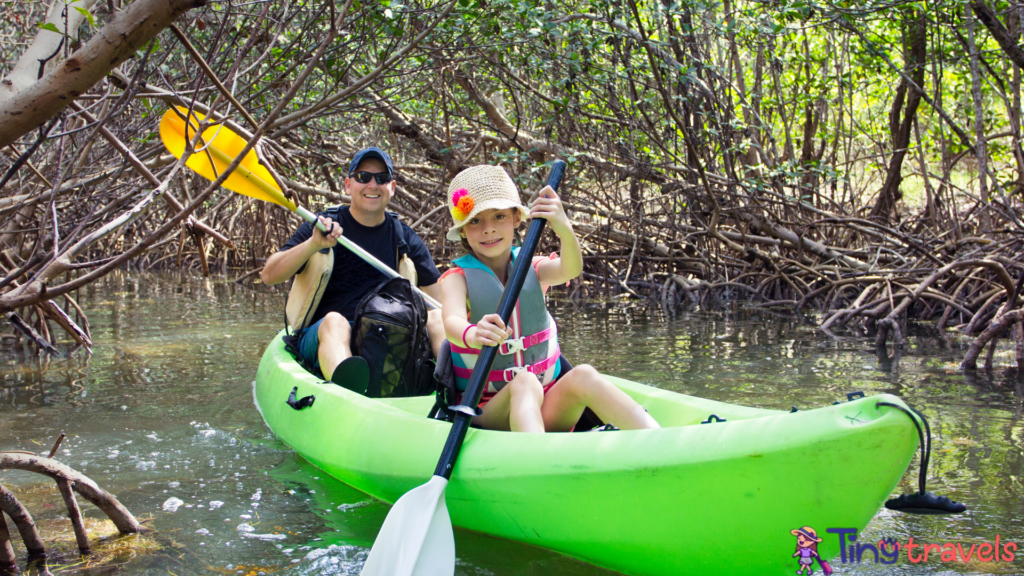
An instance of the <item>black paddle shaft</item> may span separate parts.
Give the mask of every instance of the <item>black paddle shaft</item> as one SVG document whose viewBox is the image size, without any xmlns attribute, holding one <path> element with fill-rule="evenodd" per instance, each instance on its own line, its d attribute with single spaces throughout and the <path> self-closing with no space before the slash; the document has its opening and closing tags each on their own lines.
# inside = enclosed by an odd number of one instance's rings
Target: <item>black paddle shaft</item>
<svg viewBox="0 0 1024 576">
<path fill-rule="evenodd" d="M 496 356 L 498 347 L 492 346 L 484 346 L 476 362 L 460 405 L 469 407 L 469 410 L 456 412 L 456 417 L 434 474 L 449 479 L 466 435 L 472 418 L 470 414 L 477 405 L 486 387 L 487 379 Z M 497 313 L 507 326 L 513 312 L 547 220 L 540 218 L 534 218 L 530 225 L 509 278 L 499 301 Z M 566 168 L 566 162 L 557 159 L 552 166 L 547 185 L 557 192 Z"/>
</svg>

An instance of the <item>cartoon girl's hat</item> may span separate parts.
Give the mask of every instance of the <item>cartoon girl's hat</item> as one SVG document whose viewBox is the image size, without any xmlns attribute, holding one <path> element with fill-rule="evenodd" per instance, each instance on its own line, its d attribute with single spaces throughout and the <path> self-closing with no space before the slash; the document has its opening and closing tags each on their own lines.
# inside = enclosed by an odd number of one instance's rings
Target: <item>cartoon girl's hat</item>
<svg viewBox="0 0 1024 576">
<path fill-rule="evenodd" d="M 501 166 L 479 165 L 464 170 L 453 178 L 448 188 L 447 205 L 455 223 L 448 231 L 446 236 L 448 240 L 455 242 L 460 240 L 459 230 L 479 213 L 489 209 L 517 208 L 524 219 L 529 216 L 521 202 L 519 193 L 513 181 Z"/>
<path fill-rule="evenodd" d="M 813 528 L 805 526 L 799 529 L 791 531 L 791 534 L 795 536 L 803 535 L 815 542 L 818 543 L 822 542 L 822 539 L 816 536 L 816 532 Z"/>
</svg>

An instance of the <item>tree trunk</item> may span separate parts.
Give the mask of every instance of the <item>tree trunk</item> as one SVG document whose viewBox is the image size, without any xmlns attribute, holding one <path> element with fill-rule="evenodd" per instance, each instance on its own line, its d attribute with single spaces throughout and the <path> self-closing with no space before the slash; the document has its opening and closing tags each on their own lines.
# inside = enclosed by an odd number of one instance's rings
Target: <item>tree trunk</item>
<svg viewBox="0 0 1024 576">
<path fill-rule="evenodd" d="M 741 61 L 739 47 L 736 40 L 734 31 L 728 32 L 729 62 L 734 71 L 735 78 L 734 82 L 743 114 L 743 122 L 746 127 L 746 138 L 749 142 L 744 151 L 738 155 L 739 162 L 745 167 L 744 173 L 748 177 L 754 177 L 758 175 L 757 171 L 750 169 L 760 163 L 757 147 L 758 140 L 755 125 L 755 116 L 752 110 L 751 95 L 747 89 L 744 68 Z M 734 20 L 731 0 L 726 0 L 723 6 L 727 24 L 730 30 Z"/>
<path fill-rule="evenodd" d="M 51 71 L 63 58 L 60 53 L 67 50 L 65 36 L 41 27 L 36 33 L 32 43 L 19 59 L 16 65 L 0 84 L 0 101 L 4 100 L 33 83 L 44 73 Z M 61 0 L 52 3 L 44 23 L 54 25 L 57 29 L 77 38 L 77 31 L 85 18 L 82 12 L 71 8 L 69 4 Z M 74 7 L 88 11 L 96 0 L 77 0 Z"/>
<path fill-rule="evenodd" d="M 1003 50 L 1007 55 L 1016 65 L 1024 67 L 1024 51 L 1017 44 L 1017 40 L 998 19 L 996 15 L 988 5 L 983 0 L 973 0 L 970 2 L 973 12 L 977 17 L 987 28 Z"/>
<path fill-rule="evenodd" d="M 35 82 L 0 102 L 0 148 L 16 142 L 20 137 L 41 125 L 64 109 L 73 100 L 89 90 L 112 69 L 129 58 L 180 15 L 189 9 L 203 5 L 206 0 L 138 0 L 117 13 L 84 45 L 59 66 Z"/>
<path fill-rule="evenodd" d="M 987 149 L 987 141 L 984 124 L 985 110 L 981 90 L 980 67 L 980 58 L 975 37 L 975 18 L 970 14 L 964 14 L 967 24 L 969 57 L 972 86 L 972 98 L 974 106 L 974 124 L 976 141 L 975 145 L 979 184 L 979 194 L 982 207 L 980 211 L 981 232 L 988 234 L 991 230 L 991 216 L 987 208 L 989 201 L 989 193 L 987 173 L 988 164 Z"/>
<path fill-rule="evenodd" d="M 870 217 L 885 222 L 891 221 L 896 204 L 902 197 L 900 186 L 902 179 L 902 165 L 909 145 L 913 123 L 922 95 L 911 88 L 905 78 L 899 85 L 890 113 L 890 127 L 893 151 L 887 171 L 886 177 L 875 204 L 870 213 Z M 904 19 L 904 39 L 905 71 L 917 86 L 922 86 L 924 79 L 927 34 L 926 15 L 919 11 L 914 11 Z"/>
</svg>

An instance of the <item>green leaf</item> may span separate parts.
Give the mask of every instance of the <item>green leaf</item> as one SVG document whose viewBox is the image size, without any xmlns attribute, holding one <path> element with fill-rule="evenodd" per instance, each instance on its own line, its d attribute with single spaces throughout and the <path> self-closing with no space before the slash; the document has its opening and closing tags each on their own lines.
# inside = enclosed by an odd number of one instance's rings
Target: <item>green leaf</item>
<svg viewBox="0 0 1024 576">
<path fill-rule="evenodd" d="M 84 16 L 89 23 L 91 27 L 95 28 L 95 20 L 92 14 L 86 9 L 79 7 L 72 7 L 77 11 Z"/>
<path fill-rule="evenodd" d="M 61 35 L 65 35 L 62 31 L 58 29 L 56 25 L 52 23 L 46 23 L 39 25 L 39 28 L 53 32 Z"/>
</svg>

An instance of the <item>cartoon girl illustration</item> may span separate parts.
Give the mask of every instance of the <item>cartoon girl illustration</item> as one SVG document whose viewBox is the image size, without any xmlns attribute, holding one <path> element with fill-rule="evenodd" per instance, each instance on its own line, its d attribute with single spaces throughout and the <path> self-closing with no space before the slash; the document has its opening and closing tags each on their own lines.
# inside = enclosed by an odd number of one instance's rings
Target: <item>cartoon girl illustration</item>
<svg viewBox="0 0 1024 576">
<path fill-rule="evenodd" d="M 806 569 L 807 576 L 815 572 L 812 567 L 814 559 L 817 559 L 825 575 L 831 574 L 832 571 L 828 563 L 822 560 L 817 551 L 817 544 L 823 540 L 817 537 L 816 532 L 813 528 L 805 526 L 799 529 L 792 530 L 791 534 L 797 537 L 797 543 L 796 550 L 792 557 L 799 557 L 799 568 L 795 574 L 802 575 Z"/>
</svg>

